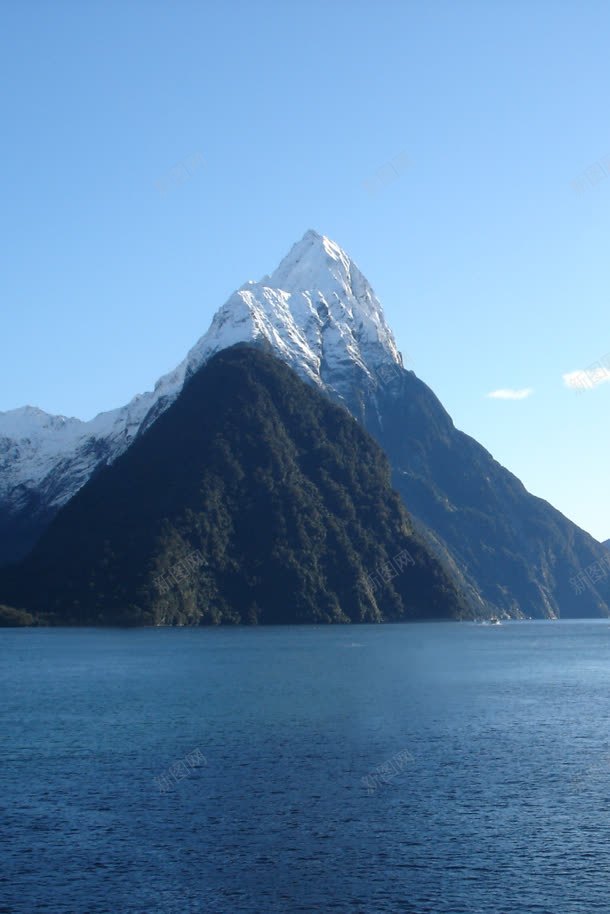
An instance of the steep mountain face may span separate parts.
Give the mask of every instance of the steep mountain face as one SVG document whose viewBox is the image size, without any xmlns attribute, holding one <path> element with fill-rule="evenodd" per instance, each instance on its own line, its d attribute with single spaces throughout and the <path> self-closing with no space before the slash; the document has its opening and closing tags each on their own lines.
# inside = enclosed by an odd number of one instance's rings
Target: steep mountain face
<svg viewBox="0 0 610 914">
<path fill-rule="evenodd" d="M 389 465 L 380 448 L 350 415 L 303 381 L 281 361 L 256 347 L 242 345 L 220 352 L 190 378 L 176 401 L 112 464 L 95 475 L 57 515 L 31 554 L 20 564 L 0 570 L 0 624 L 28 623 L 28 612 L 44 622 L 74 624 L 351 622 L 466 617 L 473 614 L 451 577 L 418 537 L 398 495 L 391 490 Z"/>
<path fill-rule="evenodd" d="M 61 506 L 69 500 L 98 467 L 111 463 L 130 446 L 137 434 L 151 424 L 175 399 L 187 378 L 196 372 L 212 355 L 238 342 L 266 340 L 278 355 L 306 379 L 340 400 L 357 401 L 354 367 L 371 377 L 382 368 L 401 364 L 401 358 L 374 293 L 358 269 L 336 244 L 310 230 L 283 260 L 276 271 L 259 282 L 249 282 L 231 296 L 214 317 L 210 328 L 174 371 L 158 380 L 153 391 L 135 397 L 127 406 L 100 415 L 88 422 L 61 416 L 51 416 L 31 406 L 0 414 L 0 565 L 24 556 Z"/>
<path fill-rule="evenodd" d="M 14 414 L 0 415 L 0 437 L 5 434 L 1 495 L 10 529 L 21 523 L 20 549 L 22 554 L 46 522 L 99 465 L 116 459 L 143 429 L 148 428 L 174 400 L 183 385 L 212 355 L 238 342 L 263 341 L 304 379 L 350 411 L 381 444 L 391 461 L 393 479 L 420 532 L 444 560 L 482 612 L 540 617 L 565 616 L 601 616 L 610 614 L 610 578 L 603 573 L 607 550 L 542 500 L 531 495 L 474 440 L 458 431 L 431 390 L 404 366 L 378 300 L 362 273 L 336 244 L 310 230 L 273 273 L 257 283 L 248 282 L 217 312 L 210 328 L 175 372 L 160 380 L 152 393 L 143 395 L 124 408 L 73 428 L 53 451 L 46 437 L 22 432 L 20 438 L 2 431 L 15 422 Z M 5 468 L 9 450 L 16 458 L 9 473 Z M 0 542 L 0 556 L 12 554 L 5 540 Z M 26 522 L 22 505 L 33 504 Z"/>
<path fill-rule="evenodd" d="M 610 539 L 609 539 L 605 541 L 604 541 L 602 545 L 607 549 L 609 549 L 610 551 Z"/>
<path fill-rule="evenodd" d="M 398 371 L 390 383 L 373 397 L 375 407 L 367 410 L 367 427 L 386 451 L 393 469 L 393 483 L 412 513 L 427 529 L 427 535 L 440 540 L 453 561 L 493 611 L 513 617 L 597 617 L 610 615 L 610 561 L 606 549 L 545 501 L 528 493 L 522 483 L 499 463 L 476 441 L 457 429 L 433 392 L 411 372 Z"/>
</svg>

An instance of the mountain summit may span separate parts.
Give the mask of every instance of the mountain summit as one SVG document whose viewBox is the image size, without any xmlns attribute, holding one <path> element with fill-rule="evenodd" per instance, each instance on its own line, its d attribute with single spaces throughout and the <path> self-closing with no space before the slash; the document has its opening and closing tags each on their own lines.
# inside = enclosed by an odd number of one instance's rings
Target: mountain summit
<svg viewBox="0 0 610 914">
<path fill-rule="evenodd" d="M 401 366 L 402 360 L 380 304 L 367 280 L 345 252 L 328 238 L 310 229 L 292 248 L 275 271 L 258 282 L 248 281 L 216 312 L 211 325 L 177 368 L 159 379 L 152 390 L 133 398 L 126 406 L 100 414 L 89 421 L 50 415 L 31 406 L 0 413 L 0 563 L 24 555 L 57 510 L 83 485 L 97 467 L 111 462 L 128 447 L 142 427 L 147 427 L 175 400 L 187 377 L 195 373 L 212 355 L 238 342 L 266 342 L 302 377 L 328 389 L 341 401 L 348 393 L 350 370 L 354 365 L 370 377 L 384 365 Z"/>
<path fill-rule="evenodd" d="M 0 413 L 0 564 L 25 556 L 57 511 L 77 492 L 99 466 L 110 464 L 127 449 L 139 432 L 152 424 L 176 398 L 185 383 L 212 355 L 237 343 L 266 343 L 304 379 L 328 390 L 333 398 L 345 402 L 352 400 L 354 367 L 370 378 L 383 366 L 401 367 L 402 360 L 378 299 L 357 266 L 336 243 L 310 229 L 292 248 L 275 271 L 258 282 L 248 281 L 215 313 L 211 326 L 174 370 L 159 379 L 152 390 L 134 397 L 126 406 L 100 414 L 90 421 L 51 415 L 31 406 Z"/>
<path fill-rule="evenodd" d="M 403 365 L 392 333 L 385 320 L 382 307 L 369 283 L 358 268 L 338 244 L 310 229 L 282 261 L 275 271 L 258 282 L 250 281 L 234 293 L 214 317 L 210 328 L 188 355 L 188 372 L 194 371 L 214 353 L 236 342 L 267 341 L 286 362 L 305 378 L 331 388 L 341 395 L 346 370 L 355 365 L 371 377 L 384 364 Z"/>
</svg>

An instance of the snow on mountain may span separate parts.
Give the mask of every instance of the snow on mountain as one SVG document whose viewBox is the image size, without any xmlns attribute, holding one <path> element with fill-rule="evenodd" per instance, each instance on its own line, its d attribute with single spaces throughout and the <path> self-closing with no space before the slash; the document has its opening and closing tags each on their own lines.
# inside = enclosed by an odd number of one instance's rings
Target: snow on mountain
<svg viewBox="0 0 610 914">
<path fill-rule="evenodd" d="M 23 498 L 28 490 L 44 486 L 49 505 L 59 506 L 66 502 L 88 478 L 99 463 L 115 459 L 129 444 L 137 433 L 150 409 L 163 397 L 170 403 L 180 390 L 185 373 L 176 371 L 160 380 L 153 391 L 135 397 L 125 407 L 102 413 L 87 422 L 74 418 L 50 415 L 37 408 L 28 406 L 0 413 L 0 497 L 7 497 L 14 493 L 16 498 Z M 61 466 L 63 482 L 56 486 L 45 484 L 51 474 L 56 474 Z"/>
<path fill-rule="evenodd" d="M 61 506 L 83 485 L 99 464 L 111 462 L 127 448 L 139 430 L 148 427 L 178 395 L 186 379 L 215 353 L 236 343 L 267 340 L 279 356 L 305 378 L 327 389 L 339 399 L 347 395 L 356 369 L 373 380 L 383 365 L 402 365 L 402 359 L 373 290 L 358 268 L 335 242 L 310 230 L 296 243 L 275 271 L 258 282 L 248 281 L 216 312 L 210 327 L 175 370 L 159 379 L 153 390 L 137 396 L 124 407 L 100 414 L 90 421 L 51 415 L 31 406 L 0 413 L 0 498 L 13 512 L 20 501 L 29 503 L 32 492 L 38 493 L 45 508 Z"/>
<path fill-rule="evenodd" d="M 209 329 L 188 355 L 188 372 L 195 370 L 212 354 L 237 342 L 266 338 L 281 357 L 303 376 L 319 384 L 341 388 L 341 378 L 335 372 L 355 364 L 371 376 L 384 363 L 403 364 L 392 334 L 385 321 L 381 306 L 368 282 L 343 250 L 332 241 L 310 230 L 282 261 L 276 271 L 259 282 L 248 282 L 238 290 L 216 314 Z"/>
</svg>

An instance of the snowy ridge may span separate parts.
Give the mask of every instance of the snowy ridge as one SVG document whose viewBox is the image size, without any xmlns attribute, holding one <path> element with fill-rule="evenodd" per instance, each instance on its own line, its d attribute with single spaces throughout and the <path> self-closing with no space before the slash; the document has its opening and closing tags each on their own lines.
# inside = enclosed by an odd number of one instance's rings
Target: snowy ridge
<svg viewBox="0 0 610 914">
<path fill-rule="evenodd" d="M 62 477 L 68 468 L 63 466 L 67 461 L 71 464 L 64 485 L 59 485 L 57 491 L 49 492 L 48 505 L 62 505 L 86 482 L 98 463 L 111 461 L 124 451 L 138 432 L 149 410 L 164 396 L 171 402 L 180 391 L 184 378 L 184 369 L 175 371 L 160 380 L 153 391 L 135 397 L 124 407 L 98 414 L 95 418 L 87 422 L 71 417 L 50 415 L 37 408 L 28 406 L 0 413 L 0 495 L 5 496 L 20 487 L 35 488 L 43 486 L 45 480 L 62 466 Z"/>
<path fill-rule="evenodd" d="M 216 312 L 210 327 L 175 370 L 159 379 L 153 390 L 135 397 L 124 407 L 102 413 L 89 421 L 50 415 L 39 409 L 28 406 L 0 414 L 0 496 L 14 503 L 23 496 L 23 489 L 39 490 L 47 504 L 57 507 L 66 502 L 86 481 L 98 465 L 112 461 L 127 448 L 140 429 L 148 426 L 178 396 L 186 378 L 199 369 L 212 355 L 236 343 L 267 339 L 277 354 L 306 379 L 331 391 L 341 399 L 353 384 L 355 367 L 375 384 L 375 373 L 385 364 L 402 365 L 402 359 L 371 286 L 349 257 L 336 243 L 310 230 L 291 250 L 272 274 L 245 284 Z"/>
</svg>

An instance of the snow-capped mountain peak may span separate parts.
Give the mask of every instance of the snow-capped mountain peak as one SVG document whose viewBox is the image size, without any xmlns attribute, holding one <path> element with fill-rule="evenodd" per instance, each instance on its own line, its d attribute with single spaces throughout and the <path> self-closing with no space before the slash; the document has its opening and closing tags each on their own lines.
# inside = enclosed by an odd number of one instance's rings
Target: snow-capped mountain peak
<svg viewBox="0 0 610 914">
<path fill-rule="evenodd" d="M 359 269 L 342 248 L 330 239 L 312 230 L 308 230 L 300 241 L 295 244 L 274 272 L 262 279 L 260 283 L 292 293 L 321 292 L 325 297 L 356 305 L 355 312 L 362 311 L 365 315 L 377 317 L 379 323 L 391 337 L 391 333 L 385 324 L 383 310 L 370 285 Z"/>
<path fill-rule="evenodd" d="M 346 252 L 330 239 L 310 229 L 282 260 L 276 270 L 259 281 L 248 281 L 215 313 L 210 327 L 176 369 L 158 380 L 153 390 L 134 397 L 126 406 L 102 413 L 87 422 L 61 416 L 52 416 L 32 406 L 0 413 L 0 499 L 12 508 L 34 494 L 44 493 L 42 500 L 47 507 L 59 508 L 81 487 L 98 465 L 112 461 L 129 446 L 139 431 L 149 426 L 177 397 L 186 379 L 215 353 L 236 343 L 266 340 L 273 350 L 304 378 L 321 387 L 337 399 L 348 401 L 364 377 L 376 385 L 380 367 L 402 365 L 402 360 L 373 289 Z"/>
<path fill-rule="evenodd" d="M 312 290 L 349 294 L 352 292 L 350 277 L 352 265 L 350 258 L 336 243 L 312 230 L 308 230 L 300 241 L 295 244 L 273 273 L 263 278 L 260 282 L 273 288 L 280 288 L 290 293 Z"/>
<path fill-rule="evenodd" d="M 367 280 L 346 253 L 333 241 L 310 229 L 294 246 L 275 271 L 258 282 L 249 282 L 242 286 L 215 315 L 209 330 L 189 353 L 189 373 L 195 370 L 214 353 L 236 342 L 265 338 L 282 357 L 303 376 L 319 384 L 332 387 L 340 396 L 345 383 L 347 369 L 355 364 L 370 377 L 384 363 L 403 364 L 393 336 L 385 320 L 382 308 Z"/>
</svg>

